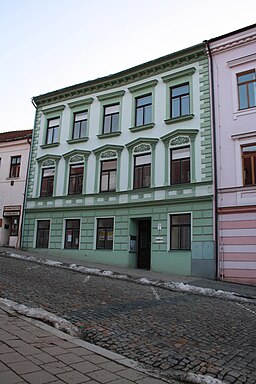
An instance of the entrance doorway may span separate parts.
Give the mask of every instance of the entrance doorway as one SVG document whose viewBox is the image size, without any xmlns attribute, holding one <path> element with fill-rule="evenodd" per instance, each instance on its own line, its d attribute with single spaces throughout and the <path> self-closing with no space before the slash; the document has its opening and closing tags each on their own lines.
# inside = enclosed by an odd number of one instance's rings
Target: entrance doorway
<svg viewBox="0 0 256 384">
<path fill-rule="evenodd" d="M 150 270 L 151 262 L 151 219 L 144 219 L 146 220 L 142 220 L 138 221 L 138 250 L 137 263 L 137 267 L 141 269 L 146 269 Z"/>
</svg>

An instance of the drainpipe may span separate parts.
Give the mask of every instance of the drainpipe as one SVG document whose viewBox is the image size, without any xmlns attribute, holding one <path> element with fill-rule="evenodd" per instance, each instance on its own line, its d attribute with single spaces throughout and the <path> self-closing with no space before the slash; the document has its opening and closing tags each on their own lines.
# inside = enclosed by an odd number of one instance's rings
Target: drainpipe
<svg viewBox="0 0 256 384">
<path fill-rule="evenodd" d="M 21 224 L 20 237 L 20 249 L 23 249 L 23 239 L 22 234 L 23 236 L 23 230 L 25 218 L 25 210 L 27 198 L 28 179 L 30 166 L 31 162 L 32 152 L 31 144 L 33 143 L 34 135 L 34 128 L 32 131 L 32 136 L 31 141 L 28 137 L 27 140 L 28 144 L 30 145 L 29 154 L 28 164 L 27 166 L 26 179 L 24 193 L 23 197 L 22 216 Z M 34 107 L 37 108 L 36 104 L 35 104 L 33 98 L 31 101 Z M 37 119 L 37 113 L 35 113 L 34 126 L 35 129 L 36 117 Z"/>
<path fill-rule="evenodd" d="M 213 154 L 214 176 L 213 174 L 214 182 L 214 200 L 215 222 L 215 247 L 216 267 L 215 278 L 218 279 L 219 275 L 219 258 L 218 253 L 219 249 L 218 238 L 219 238 L 218 233 L 219 229 L 218 216 L 218 190 L 217 167 L 217 155 L 216 132 L 216 127 L 215 108 L 214 85 L 213 64 L 213 60 L 210 47 L 209 40 L 205 40 L 204 42 L 206 45 L 210 63 L 210 73 L 211 95 L 211 108 L 212 122 L 213 150 Z"/>
</svg>

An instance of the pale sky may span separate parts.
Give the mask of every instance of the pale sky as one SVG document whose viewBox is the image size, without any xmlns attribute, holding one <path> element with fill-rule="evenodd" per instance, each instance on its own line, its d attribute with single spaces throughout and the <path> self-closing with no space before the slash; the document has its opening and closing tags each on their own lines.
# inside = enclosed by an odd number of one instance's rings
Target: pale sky
<svg viewBox="0 0 256 384">
<path fill-rule="evenodd" d="M 0 95 L 1 117 L 0 132 L 28 129 L 33 129 L 35 110 L 31 102 L 32 97 L 68 86 L 83 82 L 123 70 L 199 43 L 203 41 L 256 23 L 256 0 L 90 0 L 0 0 Z"/>
</svg>

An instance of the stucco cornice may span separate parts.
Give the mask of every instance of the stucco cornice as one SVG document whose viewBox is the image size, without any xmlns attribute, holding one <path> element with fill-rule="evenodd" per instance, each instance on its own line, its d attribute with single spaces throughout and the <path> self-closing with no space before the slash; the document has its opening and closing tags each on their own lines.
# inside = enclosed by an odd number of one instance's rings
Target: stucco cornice
<svg viewBox="0 0 256 384">
<path fill-rule="evenodd" d="M 256 33 L 253 34 L 249 36 L 246 36 L 242 37 L 228 41 L 221 44 L 221 42 L 213 43 L 211 45 L 211 50 L 212 54 L 218 54 L 223 52 L 224 51 L 230 50 L 247 44 L 252 44 L 250 43 L 256 42 Z"/>
<path fill-rule="evenodd" d="M 62 102 L 77 97 L 84 96 L 127 85 L 136 81 L 142 80 L 166 71 L 184 66 L 194 62 L 205 56 L 205 46 L 203 42 L 194 46 L 168 55 L 117 73 L 112 75 L 107 76 L 75 85 L 41 95 L 34 97 L 33 100 L 37 107 L 42 107 L 56 102 Z"/>
</svg>

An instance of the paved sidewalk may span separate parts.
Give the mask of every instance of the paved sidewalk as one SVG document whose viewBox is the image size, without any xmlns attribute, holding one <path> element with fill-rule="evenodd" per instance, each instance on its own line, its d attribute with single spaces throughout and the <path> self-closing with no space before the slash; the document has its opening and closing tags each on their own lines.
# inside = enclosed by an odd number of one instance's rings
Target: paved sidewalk
<svg viewBox="0 0 256 384">
<path fill-rule="evenodd" d="M 22 383 L 39 384 L 47 383 L 56 384 L 64 383 L 73 384 L 83 383 L 90 384 L 104 383 L 113 384 L 163 384 L 170 383 L 174 384 L 178 381 L 157 378 L 157 376 L 144 370 L 135 362 L 115 353 L 110 352 L 104 349 L 75 338 L 66 334 L 38 321 L 34 320 L 18 315 L 13 311 L 1 305 L 0 312 L 0 384 L 18 384 Z"/>
</svg>

